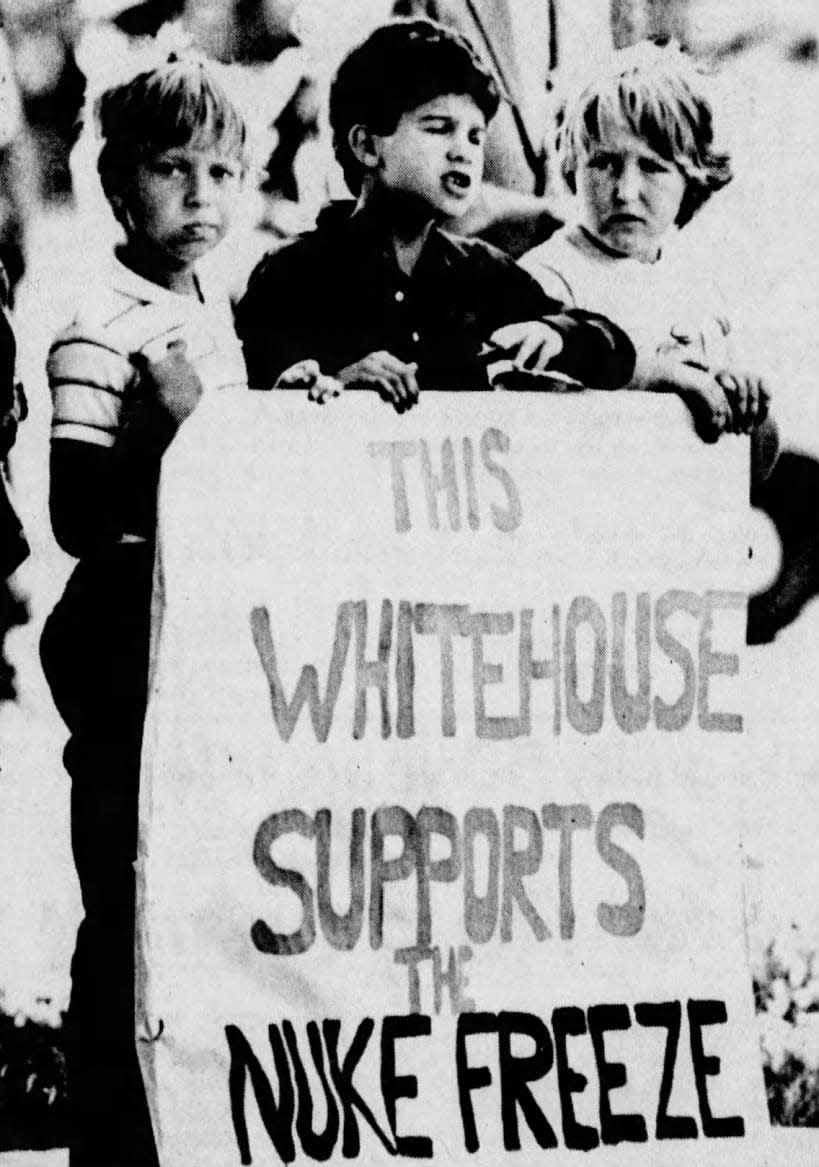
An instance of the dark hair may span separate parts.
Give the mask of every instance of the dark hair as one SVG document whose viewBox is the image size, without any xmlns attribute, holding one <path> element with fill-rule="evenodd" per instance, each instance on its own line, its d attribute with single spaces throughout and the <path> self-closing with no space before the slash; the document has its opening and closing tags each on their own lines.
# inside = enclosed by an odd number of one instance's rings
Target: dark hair
<svg viewBox="0 0 819 1167">
<path fill-rule="evenodd" d="M 466 39 L 453 31 L 427 20 L 404 21 L 396 20 L 379 27 L 362 43 L 351 51 L 339 67 L 330 90 L 329 115 L 335 154 L 351 192 L 359 194 L 362 179 L 361 166 L 350 147 L 348 137 L 353 125 L 362 124 L 375 133 L 388 134 L 393 133 L 403 115 L 438 97 L 453 94 L 470 96 L 488 122 L 495 116 L 500 100 L 497 85 Z"/>
<path fill-rule="evenodd" d="M 99 133 L 103 143 L 98 160 L 98 169 L 105 193 L 112 203 L 120 199 L 131 183 L 135 166 L 151 155 L 201 139 L 217 144 L 230 156 L 235 156 L 245 168 L 248 164 L 248 131 L 244 118 L 202 58 L 190 56 L 182 59 L 172 54 L 164 65 L 138 75 L 124 84 L 107 89 L 98 100 L 95 111 Z"/>
<path fill-rule="evenodd" d="M 600 71 L 595 81 L 565 104 L 557 141 L 562 175 L 571 192 L 576 194 L 576 174 L 579 157 L 605 138 L 606 125 L 619 125 L 647 143 L 654 152 L 678 167 L 687 182 L 677 219 L 679 227 L 686 224 L 714 192 L 727 184 L 733 178 L 729 153 L 716 149 L 711 105 L 702 91 L 703 79 L 690 59 L 674 44 L 662 46 L 644 42 L 615 54 L 612 69 Z"/>
</svg>

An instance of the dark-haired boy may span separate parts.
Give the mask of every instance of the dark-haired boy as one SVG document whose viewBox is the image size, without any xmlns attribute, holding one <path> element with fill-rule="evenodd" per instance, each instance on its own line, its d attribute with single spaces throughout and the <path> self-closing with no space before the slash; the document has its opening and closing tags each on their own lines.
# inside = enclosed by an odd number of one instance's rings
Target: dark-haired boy
<svg viewBox="0 0 819 1167">
<path fill-rule="evenodd" d="M 486 128 L 500 101 L 495 84 L 464 38 L 428 21 L 396 22 L 380 27 L 342 62 L 330 92 L 330 116 L 335 152 L 357 202 L 332 204 L 321 216 L 316 230 L 261 260 L 237 312 L 237 330 L 244 346 L 250 385 L 270 389 L 283 369 L 310 358 L 345 386 L 372 387 L 400 410 L 412 405 L 421 389 L 487 389 L 487 353 L 532 371 L 557 370 L 593 387 L 615 388 L 629 381 L 635 356 L 627 336 L 600 315 L 571 309 L 550 298 L 508 256 L 482 242 L 446 234 L 437 223 L 466 213 L 480 190 Z"/>
</svg>

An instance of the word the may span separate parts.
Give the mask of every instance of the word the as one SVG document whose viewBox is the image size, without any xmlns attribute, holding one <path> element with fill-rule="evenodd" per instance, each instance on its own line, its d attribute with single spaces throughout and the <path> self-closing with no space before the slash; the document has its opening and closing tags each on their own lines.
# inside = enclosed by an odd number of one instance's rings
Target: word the
<svg viewBox="0 0 819 1167">
<path fill-rule="evenodd" d="M 448 990 L 451 1010 L 454 1014 L 475 1010 L 475 1001 L 465 993 L 470 981 L 465 971 L 465 964 L 473 958 L 473 951 L 469 945 L 459 945 L 457 949 L 450 946 L 445 967 L 442 951 L 438 946 L 426 947 L 415 946 L 397 949 L 394 954 L 394 963 L 408 967 L 409 1013 L 430 1012 L 422 1007 L 420 966 L 431 964 L 433 996 L 433 1009 L 435 1016 L 441 1013 L 444 995 L 444 989 Z"/>
</svg>

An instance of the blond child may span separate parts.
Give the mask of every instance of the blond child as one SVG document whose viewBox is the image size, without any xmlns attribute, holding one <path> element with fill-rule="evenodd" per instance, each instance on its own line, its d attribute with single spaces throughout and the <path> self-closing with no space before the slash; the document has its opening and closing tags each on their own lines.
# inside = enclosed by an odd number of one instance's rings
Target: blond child
<svg viewBox="0 0 819 1167">
<path fill-rule="evenodd" d="M 161 457 L 174 434 L 205 392 L 246 386 L 246 373 L 227 298 L 207 287 L 196 265 L 227 233 L 249 159 L 245 121 L 204 60 L 173 58 L 104 93 L 95 110 L 102 144 L 98 165 L 101 184 L 124 235 L 107 268 L 82 296 L 74 322 L 53 341 L 47 365 L 53 400 L 50 506 L 54 533 L 62 548 L 80 560 L 44 631 L 40 652 L 55 702 L 71 733 L 63 758 L 72 782 L 72 843 L 85 911 L 74 956 L 67 1028 L 71 1167 L 155 1164 L 156 1154 L 137 1062 L 134 1027 L 134 911 L 139 761 L 146 696 L 154 528 Z"/>
<path fill-rule="evenodd" d="M 770 393 L 763 376 L 745 370 L 739 361 L 732 322 L 705 256 L 690 247 L 684 228 L 707 200 L 733 178 L 728 154 L 717 147 L 712 108 L 703 91 L 703 79 L 678 47 L 645 43 L 614 54 L 610 68 L 598 68 L 595 79 L 565 104 L 558 135 L 558 154 L 562 176 L 573 197 L 573 219 L 551 239 L 526 254 L 520 262 L 550 294 L 561 294 L 578 307 L 600 311 L 622 326 L 635 343 L 637 362 L 631 388 L 676 392 L 688 403 L 701 436 L 714 441 L 725 430 L 756 432 L 760 467 L 768 466 L 775 450 L 775 430 L 768 416 Z"/>
</svg>

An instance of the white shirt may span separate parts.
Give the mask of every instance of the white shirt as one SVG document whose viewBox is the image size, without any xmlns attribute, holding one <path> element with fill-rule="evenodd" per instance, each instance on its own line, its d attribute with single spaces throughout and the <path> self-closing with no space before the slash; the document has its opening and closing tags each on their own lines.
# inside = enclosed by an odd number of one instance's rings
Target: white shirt
<svg viewBox="0 0 819 1167">
<path fill-rule="evenodd" d="M 47 368 L 53 403 L 52 438 L 67 438 L 112 447 L 120 428 L 126 399 L 135 394 L 139 379 L 131 354 L 140 353 L 152 360 L 162 359 L 171 341 L 181 339 L 186 343 L 186 357 L 196 370 L 205 392 L 232 387 L 247 387 L 247 377 L 241 347 L 234 329 L 231 307 L 227 297 L 199 284 L 203 298 L 175 293 L 141 277 L 113 258 L 105 274 L 88 290 L 71 325 L 57 336 L 49 353 Z"/>
<path fill-rule="evenodd" d="M 610 254 L 597 245 L 582 228 L 568 226 L 522 257 L 520 264 L 535 277 L 547 293 L 580 308 L 599 312 L 622 327 L 634 343 L 637 354 L 637 367 L 633 385 L 641 384 L 646 370 L 661 347 L 683 347 L 697 360 L 716 370 L 729 364 L 729 338 L 731 331 L 722 296 L 714 281 L 702 271 L 701 254 L 683 245 L 684 236 L 678 233 L 667 242 L 659 259 L 652 263 Z"/>
</svg>

